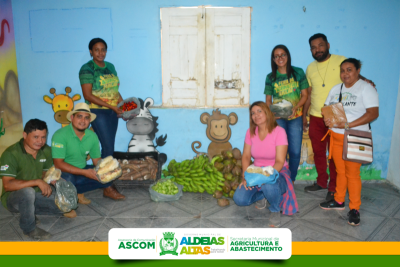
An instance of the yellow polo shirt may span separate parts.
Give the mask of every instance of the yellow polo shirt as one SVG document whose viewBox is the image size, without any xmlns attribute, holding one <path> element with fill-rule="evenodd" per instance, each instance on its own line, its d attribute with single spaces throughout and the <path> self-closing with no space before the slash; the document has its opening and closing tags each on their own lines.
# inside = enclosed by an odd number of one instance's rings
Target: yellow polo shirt
<svg viewBox="0 0 400 267">
<path fill-rule="evenodd" d="M 342 82 L 340 78 L 340 64 L 347 58 L 343 56 L 335 55 L 331 54 L 330 58 L 323 62 L 314 61 L 307 66 L 306 75 L 309 84 L 312 88 L 311 96 L 311 100 L 310 115 L 318 117 L 322 117 L 321 113 L 321 109 L 324 105 L 324 103 L 332 87 Z"/>
</svg>

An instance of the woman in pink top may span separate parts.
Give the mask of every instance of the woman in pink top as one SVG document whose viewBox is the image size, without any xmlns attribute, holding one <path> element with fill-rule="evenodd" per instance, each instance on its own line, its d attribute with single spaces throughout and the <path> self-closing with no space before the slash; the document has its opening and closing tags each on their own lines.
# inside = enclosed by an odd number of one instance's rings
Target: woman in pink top
<svg viewBox="0 0 400 267">
<path fill-rule="evenodd" d="M 266 208 L 266 200 L 268 200 L 271 213 L 269 224 L 270 227 L 280 227 L 280 211 L 282 210 L 283 214 L 291 215 L 298 211 L 298 207 L 286 159 L 286 155 L 288 146 L 287 136 L 285 130 L 277 125 L 273 114 L 265 102 L 259 101 L 252 104 L 250 108 L 250 129 L 248 129 L 246 134 L 242 158 L 242 181 L 235 193 L 233 199 L 238 206 L 248 206 L 257 201 L 256 208 L 261 209 Z M 260 187 L 247 187 L 247 183 L 244 177 L 244 172 L 250 164 L 251 158 L 254 157 L 254 165 L 260 167 L 272 166 L 275 170 L 279 172 L 279 177 L 275 184 L 264 184 Z"/>
</svg>

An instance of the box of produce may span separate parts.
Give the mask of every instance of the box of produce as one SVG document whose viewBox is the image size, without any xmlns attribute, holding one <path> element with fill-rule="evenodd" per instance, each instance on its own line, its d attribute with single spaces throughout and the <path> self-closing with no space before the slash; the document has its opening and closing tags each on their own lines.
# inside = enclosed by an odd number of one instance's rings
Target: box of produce
<svg viewBox="0 0 400 267">
<path fill-rule="evenodd" d="M 183 186 L 174 182 L 170 179 L 161 179 L 154 183 L 149 187 L 150 196 L 152 200 L 157 202 L 166 201 L 174 201 L 179 200 L 179 198 L 183 195 L 182 190 Z"/>
<path fill-rule="evenodd" d="M 144 152 L 140 153 L 126 152 L 114 152 L 114 156 L 118 161 L 121 167 L 122 171 L 122 175 L 114 182 L 117 186 L 127 188 L 143 185 L 144 186 L 148 186 L 161 178 L 161 170 L 162 164 L 159 163 L 159 156 L 158 152 Z"/>
</svg>

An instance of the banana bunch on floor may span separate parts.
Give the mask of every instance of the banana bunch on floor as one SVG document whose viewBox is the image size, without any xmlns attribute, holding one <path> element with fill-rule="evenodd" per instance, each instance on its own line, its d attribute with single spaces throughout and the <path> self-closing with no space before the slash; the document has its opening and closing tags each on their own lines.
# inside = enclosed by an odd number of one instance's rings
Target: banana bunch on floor
<svg viewBox="0 0 400 267">
<path fill-rule="evenodd" d="M 183 192 L 199 192 L 201 193 L 206 192 L 212 195 L 216 198 L 220 198 L 223 196 L 228 197 L 232 197 L 236 189 L 239 184 L 239 180 L 232 175 L 225 175 L 213 165 L 217 162 L 221 162 L 225 159 L 221 156 L 215 156 L 211 162 L 206 155 L 202 155 L 190 160 L 185 160 L 181 162 L 176 162 L 175 160 L 171 160 L 168 166 L 168 169 L 163 171 L 164 176 L 174 176 L 173 180 L 177 183 L 183 185 Z"/>
</svg>

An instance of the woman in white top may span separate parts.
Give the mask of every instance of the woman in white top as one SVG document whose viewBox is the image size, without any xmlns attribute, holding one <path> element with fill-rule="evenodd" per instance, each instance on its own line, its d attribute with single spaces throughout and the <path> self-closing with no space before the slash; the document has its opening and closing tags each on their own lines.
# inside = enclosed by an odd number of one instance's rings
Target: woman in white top
<svg viewBox="0 0 400 267">
<path fill-rule="evenodd" d="M 336 192 L 333 200 L 321 203 L 320 208 L 330 210 L 332 209 L 345 210 L 345 200 L 346 190 L 348 190 L 350 203 L 349 204 L 350 211 L 348 214 L 348 223 L 351 225 L 359 225 L 360 221 L 360 215 L 359 210 L 361 203 L 361 182 L 360 171 L 361 163 L 347 161 L 342 159 L 344 134 L 345 129 L 352 129 L 366 131 L 370 130 L 369 123 L 379 117 L 379 103 L 378 94 L 375 88 L 370 84 L 360 79 L 361 62 L 353 58 L 348 58 L 341 63 L 340 70 L 340 76 L 343 83 L 334 86 L 331 90 L 325 102 L 325 105 L 337 104 L 341 93 L 341 99 L 347 119 L 347 123 L 341 123 L 338 125 L 333 125 L 329 119 L 324 118 L 325 124 L 330 127 L 331 141 L 333 141 L 330 151 L 336 166 L 337 176 Z"/>
</svg>

